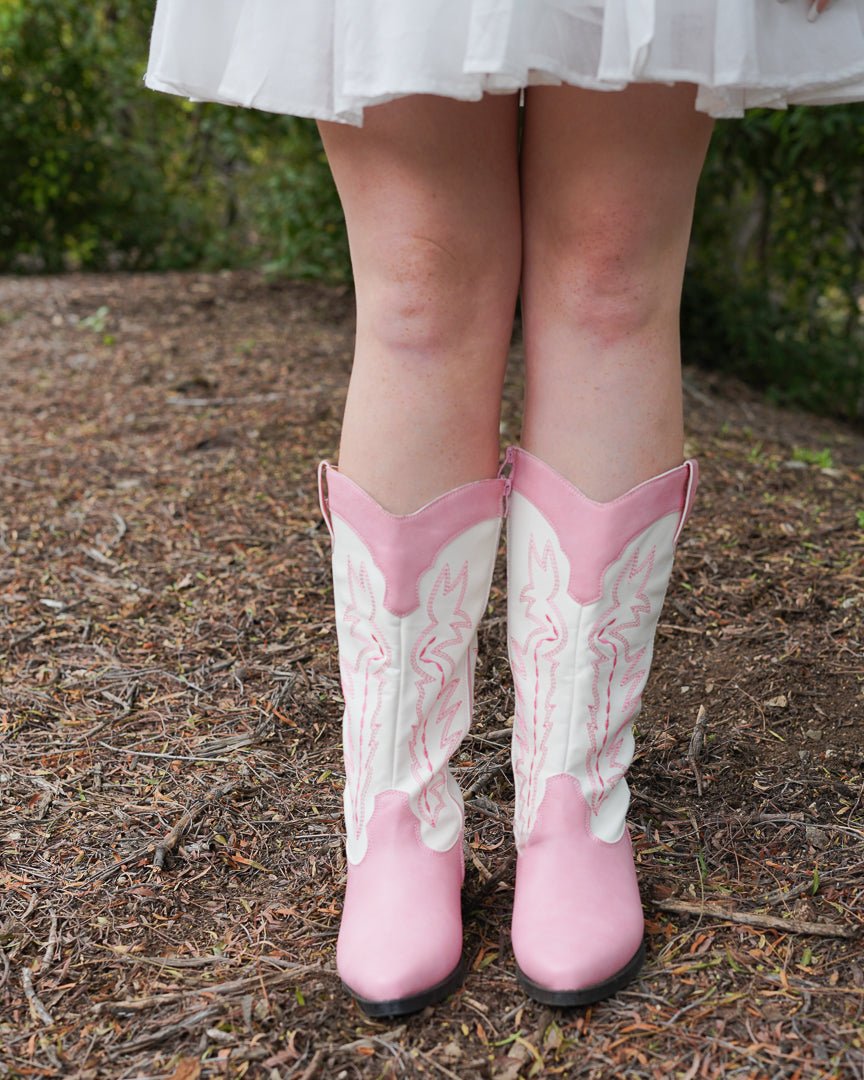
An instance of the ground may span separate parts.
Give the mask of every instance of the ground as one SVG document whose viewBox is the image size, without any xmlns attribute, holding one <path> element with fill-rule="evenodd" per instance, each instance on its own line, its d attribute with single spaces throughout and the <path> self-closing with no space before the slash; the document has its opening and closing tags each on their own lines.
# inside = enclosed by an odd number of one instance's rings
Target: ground
<svg viewBox="0 0 864 1080">
<path fill-rule="evenodd" d="M 463 992 L 418 1016 L 384 1024 L 368 1021 L 341 991 L 333 960 L 345 866 L 341 837 L 340 706 L 326 534 L 316 504 L 315 464 L 335 452 L 354 329 L 350 293 L 302 284 L 270 284 L 255 274 L 0 278 L 0 1077 L 160 1078 L 523 1077 L 864 1077 L 864 625 L 864 436 L 847 426 L 775 408 L 728 379 L 685 370 L 689 452 L 701 460 L 702 483 L 661 620 L 652 679 L 639 720 L 630 817 L 648 928 L 648 960 L 640 979 L 610 1001 L 572 1012 L 536 1006 L 517 988 L 508 934 L 513 872 L 509 738 L 513 701 L 506 657 L 502 561 L 482 633 L 475 727 L 454 762 L 467 799 L 466 953 L 470 968 Z M 507 388 L 501 445 L 519 437 L 520 350 L 517 334 Z"/>
</svg>

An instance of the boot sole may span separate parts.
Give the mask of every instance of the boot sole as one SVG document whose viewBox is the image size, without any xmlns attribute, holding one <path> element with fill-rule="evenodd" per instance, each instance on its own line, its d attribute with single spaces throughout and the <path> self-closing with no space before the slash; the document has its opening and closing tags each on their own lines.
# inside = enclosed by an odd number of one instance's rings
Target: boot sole
<svg viewBox="0 0 864 1080">
<path fill-rule="evenodd" d="M 460 962 L 451 974 L 434 986 L 420 993 L 404 998 L 386 1001 L 371 1001 L 360 996 L 343 982 L 343 988 L 350 994 L 365 1013 L 371 1018 L 401 1016 L 420 1011 L 428 1006 L 438 1003 L 460 988 L 464 980 L 465 970 L 464 961 Z"/>
<path fill-rule="evenodd" d="M 532 999 L 542 1004 L 561 1007 L 585 1006 L 612 996 L 632 981 L 640 971 L 645 959 L 645 944 L 643 940 L 636 953 L 626 965 L 607 980 L 579 990 L 552 990 L 533 982 L 516 966 L 518 982 Z"/>
</svg>

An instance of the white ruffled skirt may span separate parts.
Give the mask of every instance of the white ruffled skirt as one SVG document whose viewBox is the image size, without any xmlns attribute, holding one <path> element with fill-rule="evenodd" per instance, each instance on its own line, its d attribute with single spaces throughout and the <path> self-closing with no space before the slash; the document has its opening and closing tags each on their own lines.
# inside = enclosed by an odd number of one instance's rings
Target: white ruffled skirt
<svg viewBox="0 0 864 1080">
<path fill-rule="evenodd" d="M 807 21 L 808 0 L 518 0 L 158 0 L 145 85 L 154 90 L 273 112 L 361 124 L 365 107 L 410 94 L 431 94 L 476 101 L 486 92 L 511 92 L 530 85 L 566 83 L 585 88 L 615 91 L 635 82 L 694 83 L 699 87 L 696 108 L 717 117 L 739 116 L 753 106 L 784 108 L 790 104 L 828 104 L 864 100 L 864 0 L 838 0 L 814 22 Z"/>
</svg>

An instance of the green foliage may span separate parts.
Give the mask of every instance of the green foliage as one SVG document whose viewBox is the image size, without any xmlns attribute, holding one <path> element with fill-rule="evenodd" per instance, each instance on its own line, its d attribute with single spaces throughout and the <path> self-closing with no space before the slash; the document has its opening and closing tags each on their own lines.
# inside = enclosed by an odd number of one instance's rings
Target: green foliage
<svg viewBox="0 0 864 1080">
<path fill-rule="evenodd" d="M 148 117 L 132 108 L 138 76 L 130 43 L 135 27 L 141 28 L 143 15 L 132 2 L 79 4 L 54 0 L 3 0 L 0 17 L 0 160 L 15 164 L 0 171 L 0 267 L 7 270 L 22 266 L 58 271 L 68 265 L 99 266 L 119 252 L 128 253 L 135 262 L 135 251 L 158 246 L 154 231 L 172 210 L 172 201 L 159 173 L 159 153 L 146 133 Z"/>
<path fill-rule="evenodd" d="M 253 192 L 254 218 L 265 258 L 264 269 L 274 275 L 331 280 L 344 280 L 350 277 L 350 260 L 342 210 L 316 127 L 312 122 L 295 118 L 285 118 L 285 139 L 276 147 L 270 146 L 267 158 L 257 167 L 255 179 L 259 185 Z"/>
<path fill-rule="evenodd" d="M 859 105 L 749 113 L 744 120 L 719 124 L 701 183 L 682 319 L 686 358 L 701 364 L 734 372 L 769 391 L 775 398 L 854 418 L 864 417 L 864 322 L 862 316 L 864 253 L 864 113 Z"/>
<path fill-rule="evenodd" d="M 821 468 L 833 468 L 833 456 L 829 447 L 819 451 L 804 447 L 793 447 L 792 460 L 795 461 L 820 467 Z"/>
<path fill-rule="evenodd" d="M 214 267 L 269 261 L 278 269 L 298 275 L 343 274 L 347 257 L 336 198 L 313 124 L 251 111 L 192 103 L 145 89 L 143 82 L 152 7 L 127 0 L 97 0 L 85 6 L 71 0 L 0 0 L 0 187 L 0 271 L 118 268 Z M 328 241 L 313 243 L 313 233 L 320 228 Z"/>
</svg>

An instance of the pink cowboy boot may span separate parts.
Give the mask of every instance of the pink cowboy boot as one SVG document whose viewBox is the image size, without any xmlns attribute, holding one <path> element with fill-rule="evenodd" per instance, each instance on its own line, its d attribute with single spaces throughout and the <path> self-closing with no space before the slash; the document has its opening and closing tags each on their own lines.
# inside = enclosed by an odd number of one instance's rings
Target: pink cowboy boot
<svg viewBox="0 0 864 1080">
<path fill-rule="evenodd" d="M 518 855 L 511 935 L 520 981 L 532 998 L 549 1005 L 585 1005 L 613 994 L 636 976 L 644 959 L 643 916 L 626 816 L 630 796 L 625 777 L 634 749 L 632 729 L 650 667 L 655 629 L 671 572 L 675 545 L 689 514 L 698 479 L 697 463 L 690 460 L 605 504 L 591 500 L 544 463 L 523 450 L 509 450 L 510 509 L 508 527 L 508 616 L 509 650 L 516 691 L 513 755 L 516 801 L 514 827 Z"/>
<path fill-rule="evenodd" d="M 347 889 L 337 947 L 337 966 L 344 985 L 369 1016 L 394 1016 L 416 1011 L 449 995 L 462 981 L 463 799 L 447 764 L 470 726 L 477 625 L 486 608 L 501 528 L 505 484 L 501 478 L 465 484 L 410 515 L 392 516 L 342 473 L 324 463 L 320 469 L 322 509 L 333 539 L 334 594 L 341 677 L 344 699 L 343 738 L 346 774 L 344 804 L 347 835 Z"/>
</svg>

